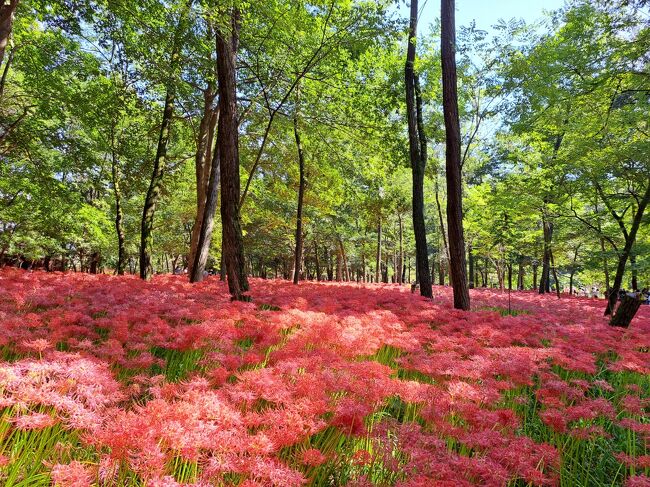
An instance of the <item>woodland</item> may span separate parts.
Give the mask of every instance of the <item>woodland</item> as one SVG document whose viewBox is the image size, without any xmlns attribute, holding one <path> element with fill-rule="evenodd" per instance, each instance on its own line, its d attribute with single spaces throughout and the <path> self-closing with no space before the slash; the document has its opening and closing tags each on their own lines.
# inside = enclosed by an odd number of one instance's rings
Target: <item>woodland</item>
<svg viewBox="0 0 650 487">
<path fill-rule="evenodd" d="M 0 484 L 8 486 L 304 486 L 650 486 L 650 3 L 646 0 L 572 0 L 532 22 L 504 18 L 484 31 L 479 19 L 462 26 L 455 19 L 465 3 L 445 0 L 0 0 Z"/>
</svg>

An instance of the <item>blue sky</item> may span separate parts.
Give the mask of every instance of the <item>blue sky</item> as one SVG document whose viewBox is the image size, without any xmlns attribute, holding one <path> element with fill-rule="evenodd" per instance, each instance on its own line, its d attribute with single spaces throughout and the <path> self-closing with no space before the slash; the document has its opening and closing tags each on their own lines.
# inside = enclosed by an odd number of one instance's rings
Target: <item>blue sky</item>
<svg viewBox="0 0 650 487">
<path fill-rule="evenodd" d="M 544 10 L 554 10 L 559 8 L 564 4 L 564 0 L 456 0 L 456 26 L 467 25 L 473 20 L 477 22 L 477 27 L 483 30 L 490 31 L 490 27 L 500 19 L 523 18 L 527 23 L 532 22 L 543 17 Z M 420 8 L 424 6 L 419 23 L 423 27 L 432 23 L 434 19 L 439 17 L 440 7 L 440 0 L 419 0 Z M 401 8 L 407 16 L 408 5 Z"/>
</svg>

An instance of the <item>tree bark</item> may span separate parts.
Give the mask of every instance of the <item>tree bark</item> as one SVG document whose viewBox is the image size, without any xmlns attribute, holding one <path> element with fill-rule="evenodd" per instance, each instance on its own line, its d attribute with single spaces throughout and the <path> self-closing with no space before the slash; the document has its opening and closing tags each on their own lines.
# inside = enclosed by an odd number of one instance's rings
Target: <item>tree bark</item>
<svg viewBox="0 0 650 487">
<path fill-rule="evenodd" d="M 628 328 L 631 322 L 642 303 L 640 293 L 626 293 L 623 297 L 619 306 L 614 315 L 610 321 L 611 326 Z"/>
<path fill-rule="evenodd" d="M 472 244 L 468 244 L 468 249 L 469 271 L 469 289 L 473 289 L 475 285 L 474 280 L 474 258 Z"/>
<path fill-rule="evenodd" d="M 190 243 L 190 249 L 188 259 L 188 272 L 191 281 L 193 269 L 203 222 L 203 218 L 213 165 L 212 144 L 218 118 L 218 110 L 213 106 L 216 95 L 216 88 L 211 82 L 204 91 L 204 104 L 203 115 L 199 127 L 197 138 L 197 147 L 195 157 L 195 165 L 197 208 L 195 219 L 192 229 Z"/>
<path fill-rule="evenodd" d="M 217 139 L 220 161 L 221 183 L 221 211 L 223 234 L 222 249 L 227 276 L 229 291 L 235 300 L 245 299 L 243 293 L 248 290 L 248 281 L 245 272 L 245 264 L 243 242 L 239 210 L 240 190 L 237 102 L 236 73 L 236 65 L 239 35 L 240 12 L 235 8 L 229 12 L 229 25 L 225 30 L 221 25 L 217 31 L 217 66 L 220 114 Z"/>
<path fill-rule="evenodd" d="M 187 272 L 190 274 L 190 282 L 195 283 L 203 280 L 205 268 L 208 259 L 214 226 L 214 219 L 216 212 L 221 175 L 220 166 L 220 150 L 217 148 L 212 155 L 211 166 L 205 170 L 210 174 L 207 185 L 205 202 L 203 206 L 202 216 L 202 220 L 199 226 L 198 237 L 196 243 L 196 249 L 193 256 L 195 260 L 188 265 L 192 270 Z"/>
<path fill-rule="evenodd" d="M 399 237 L 399 248 L 398 265 L 397 267 L 398 271 L 397 283 L 401 285 L 403 282 L 403 263 L 404 259 L 403 242 L 403 224 L 402 217 L 401 213 L 398 213 Z"/>
<path fill-rule="evenodd" d="M 299 130 L 299 106 L 297 101 L 293 121 L 294 134 L 298 156 L 299 168 L 299 185 L 297 211 L 296 219 L 295 248 L 295 269 L 293 279 L 293 284 L 298 284 L 300 278 L 303 249 L 303 223 L 302 219 L 304 194 L 305 190 L 305 166 L 304 155 Z"/>
<path fill-rule="evenodd" d="M 539 294 L 549 293 L 550 291 L 551 246 L 553 230 L 553 223 L 543 214 L 542 219 L 543 228 L 544 248 L 542 267 L 542 272 L 540 277 L 539 290 Z"/>
<path fill-rule="evenodd" d="M 612 287 L 609 292 L 608 301 L 605 311 L 606 316 L 612 314 L 614 310 L 628 259 L 635 241 L 638 230 L 642 220 L 645 209 L 650 201 L 650 178 L 648 178 L 646 190 L 640 201 L 629 232 L 625 232 L 625 245 L 619 256 L 614 282 Z"/>
<path fill-rule="evenodd" d="M 316 240 L 314 240 L 314 247 L 315 267 L 316 277 L 317 281 L 321 282 L 321 270 L 320 266 L 318 248 L 318 244 Z"/>
<path fill-rule="evenodd" d="M 19 0 L 8 0 L 3 0 L 0 4 L 0 64 L 2 64 L 7 44 L 8 45 L 12 30 L 15 13 Z"/>
<path fill-rule="evenodd" d="M 165 169 L 166 157 L 174 108 L 175 96 L 174 78 L 179 58 L 179 51 L 187 8 L 182 14 L 175 31 L 170 59 L 170 74 L 168 78 L 162 119 L 156 153 L 153 166 L 153 170 L 143 209 L 141 224 L 140 259 L 140 277 L 146 280 L 150 278 L 153 270 L 151 262 L 151 249 L 153 245 L 153 223 L 156 207 L 162 186 Z"/>
<path fill-rule="evenodd" d="M 174 93 L 172 88 L 168 86 L 164 107 L 156 155 L 154 161 L 153 172 L 148 191 L 145 200 L 142 217 L 141 224 L 140 261 L 140 278 L 146 280 L 150 278 L 153 271 L 150 251 L 153 244 L 153 223 L 156 207 L 162 184 L 165 167 L 165 161 L 174 107 Z"/>
<path fill-rule="evenodd" d="M 409 141 L 409 151 L 413 182 L 412 193 L 412 208 L 416 250 L 416 275 L 420 285 L 420 295 L 427 297 L 432 297 L 432 288 L 428 262 L 428 249 L 426 239 L 426 230 L 424 216 L 424 172 L 427 160 L 426 139 L 422 117 L 422 104 L 419 87 L 419 83 L 414 67 L 416 52 L 418 0 L 411 0 L 407 53 L 405 68 L 406 99 Z"/>
<path fill-rule="evenodd" d="M 470 310 L 470 298 L 467 284 L 465 250 L 463 227 L 461 155 L 460 127 L 457 96 L 457 80 L 455 54 L 455 0 L 441 0 L 441 53 L 442 69 L 443 103 L 446 134 L 446 168 L 447 190 L 447 228 L 449 236 L 450 274 L 453 290 L 455 309 Z"/>
<path fill-rule="evenodd" d="M 121 202 L 121 192 L 119 167 L 120 165 L 115 146 L 115 140 L 114 127 L 111 127 L 111 171 L 113 190 L 115 202 L 115 225 L 118 242 L 118 259 L 116 267 L 116 275 L 124 275 L 125 259 L 125 233 L 122 225 L 123 213 Z"/>
<path fill-rule="evenodd" d="M 553 275 L 555 283 L 557 297 L 560 299 L 561 295 L 560 283 L 558 277 L 553 254 L 551 249 L 550 256 L 551 262 Z"/>
<path fill-rule="evenodd" d="M 377 246 L 376 259 L 375 278 L 375 282 L 378 283 L 380 282 L 381 268 L 381 249 L 382 227 L 381 216 L 379 219 L 377 234 Z"/>
</svg>

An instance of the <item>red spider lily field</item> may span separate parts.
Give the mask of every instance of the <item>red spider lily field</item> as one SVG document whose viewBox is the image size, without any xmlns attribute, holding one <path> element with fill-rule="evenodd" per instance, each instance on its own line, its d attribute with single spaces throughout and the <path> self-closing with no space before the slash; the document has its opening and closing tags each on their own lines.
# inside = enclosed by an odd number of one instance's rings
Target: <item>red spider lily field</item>
<svg viewBox="0 0 650 487">
<path fill-rule="evenodd" d="M 215 277 L 191 286 L 180 276 L 158 276 L 150 283 L 132 277 L 0 270 L 1 365 L 0 478 L 3 485 L 300 486 L 627 485 L 650 486 L 650 307 L 642 307 L 629 330 L 610 327 L 602 316 L 603 300 L 512 292 L 509 306 L 508 294 L 488 289 L 472 291 L 473 311 L 453 310 L 449 288 L 435 287 L 433 303 L 397 285 L 304 282 L 298 286 L 279 280 L 252 280 L 252 302 L 231 302 L 225 285 Z"/>
</svg>

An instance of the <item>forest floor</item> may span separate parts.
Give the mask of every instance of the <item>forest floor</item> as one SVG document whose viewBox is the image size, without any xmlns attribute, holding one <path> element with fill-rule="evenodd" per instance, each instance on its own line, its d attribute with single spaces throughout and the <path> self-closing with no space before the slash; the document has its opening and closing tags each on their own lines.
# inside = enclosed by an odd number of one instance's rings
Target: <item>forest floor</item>
<svg viewBox="0 0 650 487">
<path fill-rule="evenodd" d="M 142 485 L 153 486 L 194 485 L 286 486 L 303 485 L 399 486 L 528 485 L 650 486 L 650 307 L 642 307 L 629 330 L 610 328 L 602 315 L 604 300 L 513 292 L 508 310 L 508 294 L 492 290 L 472 290 L 472 312 L 453 311 L 449 288 L 435 287 L 433 303 L 395 285 L 370 285 L 252 280 L 252 303 L 230 302 L 226 287 L 215 276 L 192 286 L 181 276 L 157 276 L 148 284 L 134 277 L 30 272 L 0 269 L 0 481 L 5 485 Z"/>
</svg>

